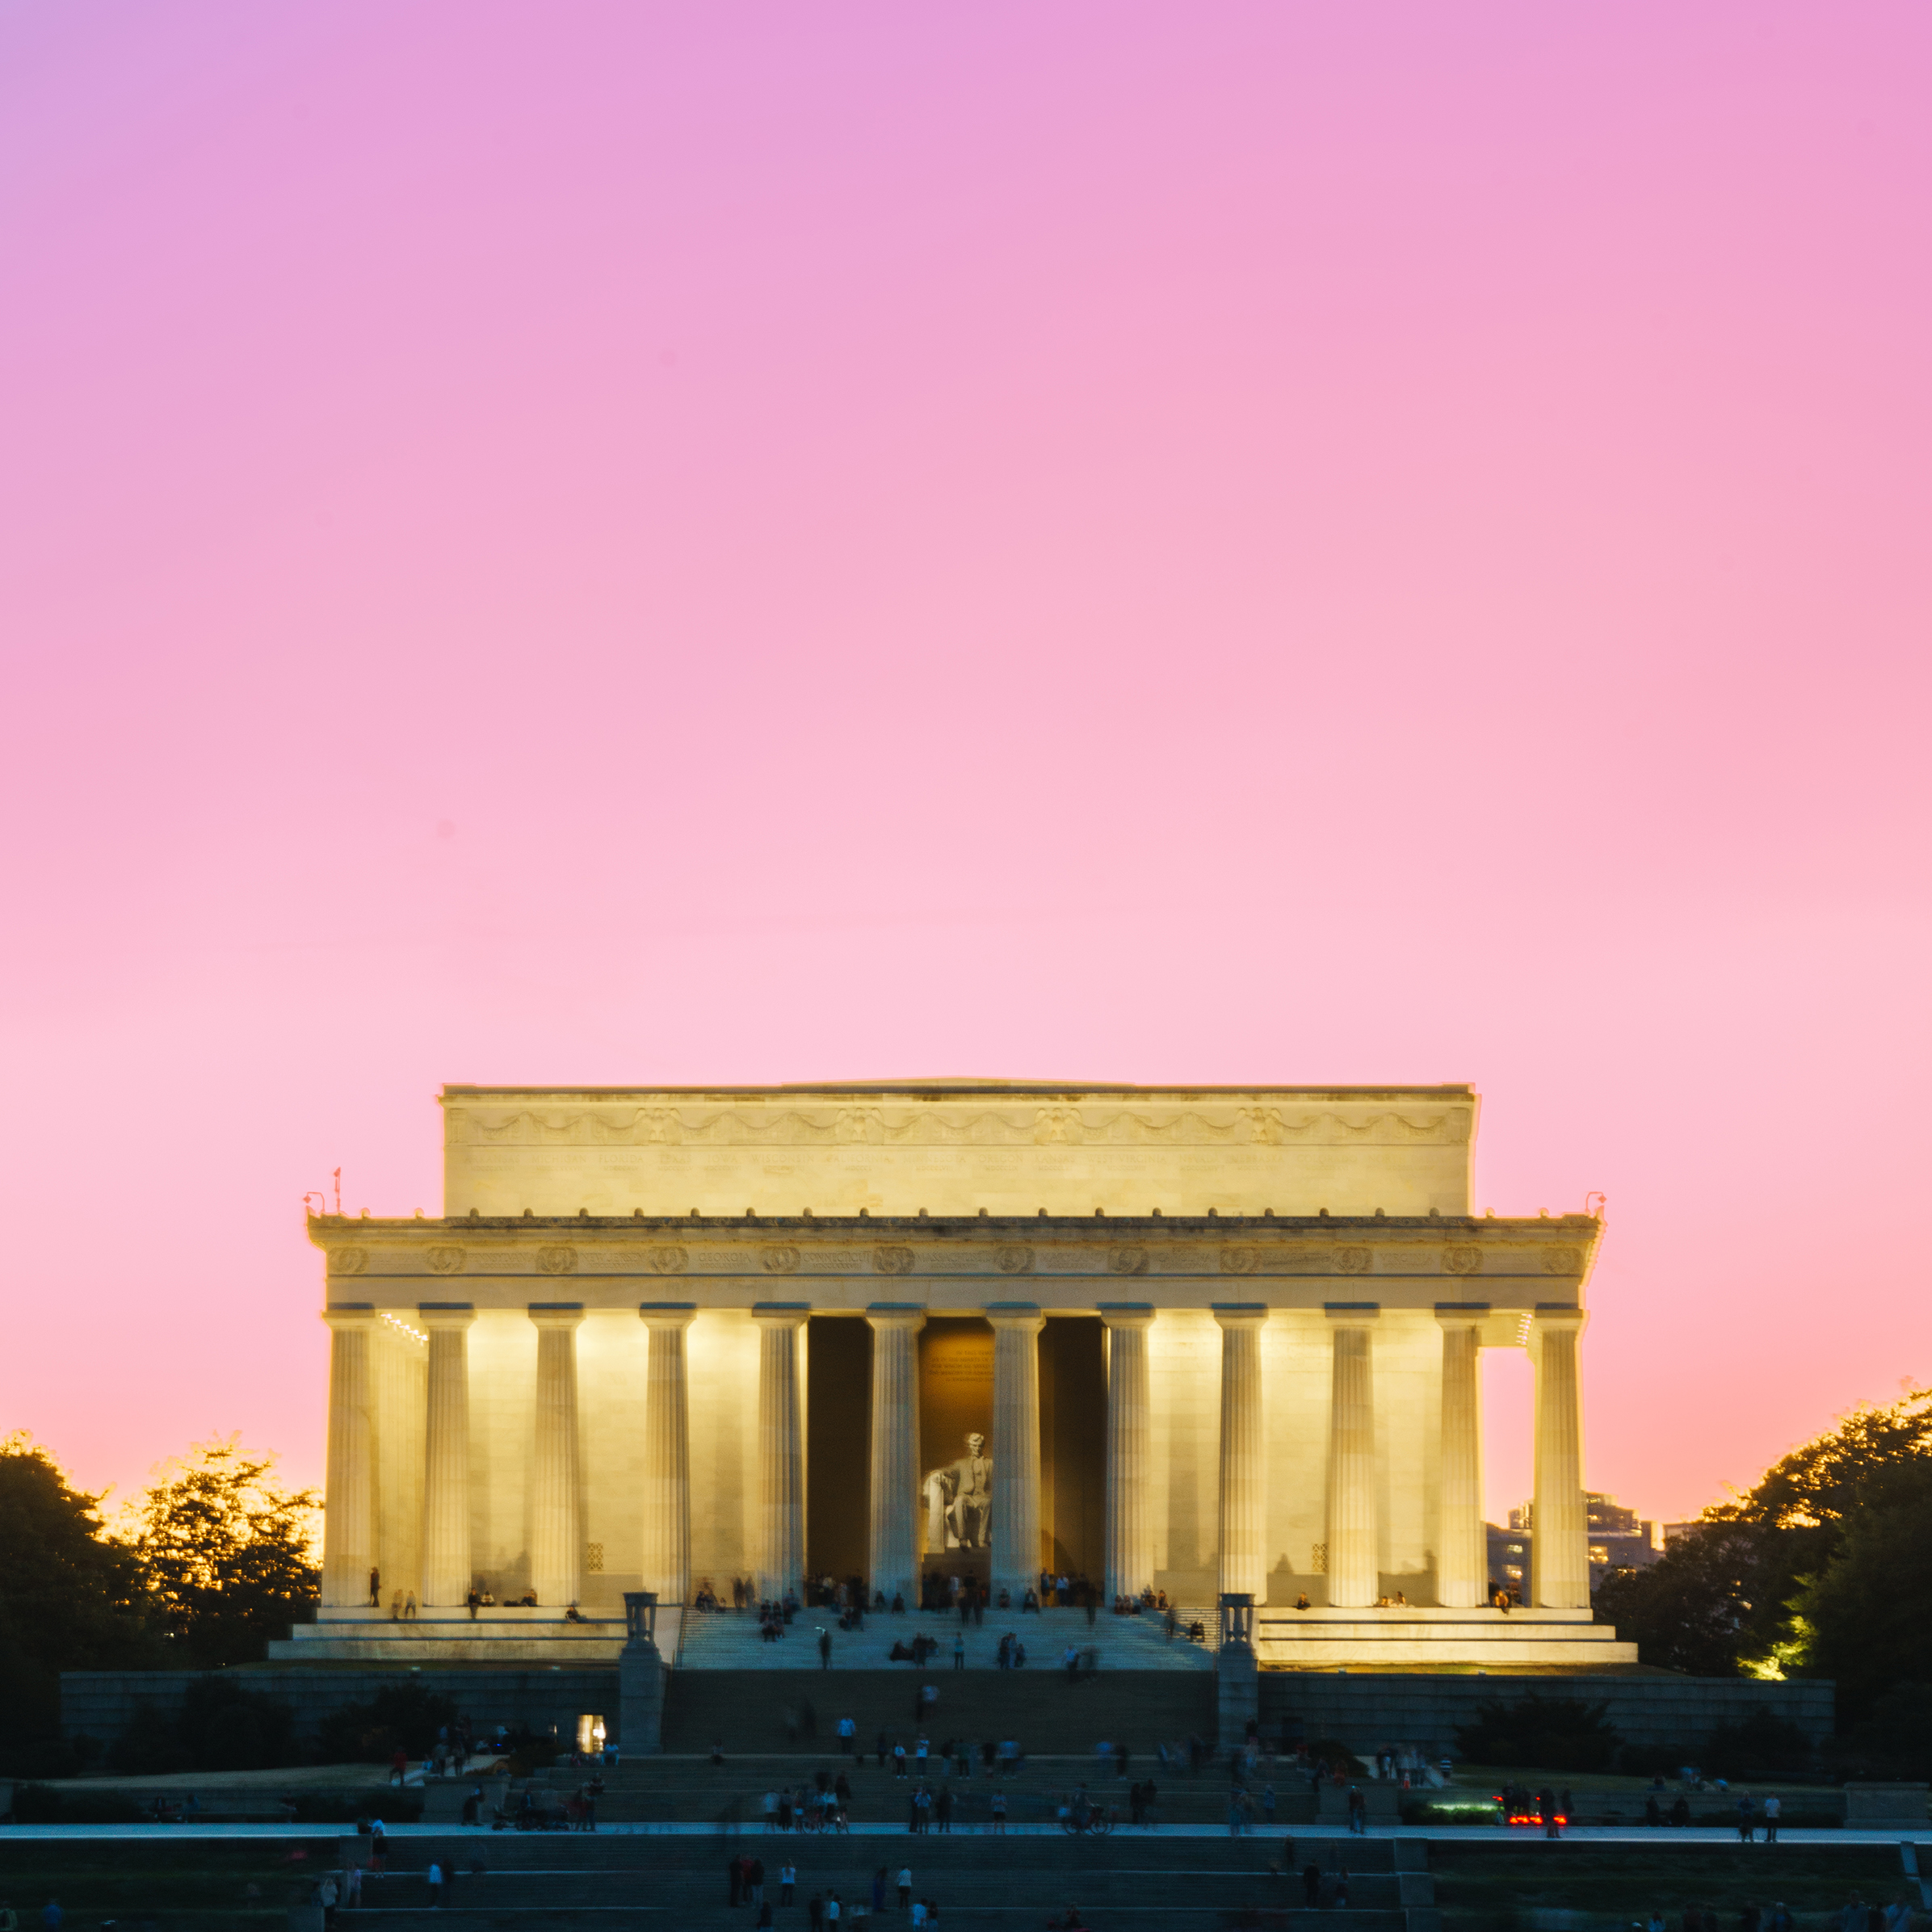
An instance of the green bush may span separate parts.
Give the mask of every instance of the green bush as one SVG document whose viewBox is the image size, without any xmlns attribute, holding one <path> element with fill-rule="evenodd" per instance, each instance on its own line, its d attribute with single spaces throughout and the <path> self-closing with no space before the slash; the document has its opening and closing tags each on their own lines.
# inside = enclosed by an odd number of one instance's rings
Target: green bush
<svg viewBox="0 0 1932 1932">
<path fill-rule="evenodd" d="M 1310 1765 L 1325 1761 L 1332 1770 L 1339 1770 L 1347 1777 L 1359 1778 L 1367 1774 L 1367 1766 L 1352 1754 L 1346 1745 L 1337 1739 L 1322 1738 L 1310 1741 L 1306 1748 Z"/>
<path fill-rule="evenodd" d="M 1801 1776 L 1810 1768 L 1814 1755 L 1808 1741 L 1795 1724 L 1760 1710 L 1738 1724 L 1720 1725 L 1713 1730 L 1702 1753 L 1679 1761 L 1695 1763 L 1708 1774 L 1734 1781 Z"/>
<path fill-rule="evenodd" d="M 23 1825 L 55 1824 L 94 1825 L 141 1822 L 148 1815 L 136 1801 L 113 1794 L 62 1792 L 43 1783 L 28 1783 L 15 1787 L 12 1814 L 15 1823 Z"/>
<path fill-rule="evenodd" d="M 145 1699 L 108 1755 L 111 1768 L 125 1775 L 153 1775 L 185 1770 L 215 1772 L 279 1768 L 295 1762 L 292 1715 L 288 1707 L 226 1676 L 199 1678 L 188 1686 L 178 1712 L 169 1718 Z"/>
<path fill-rule="evenodd" d="M 1607 1704 L 1564 1698 L 1544 1698 L 1533 1691 L 1510 1705 L 1495 1699 L 1479 1704 L 1476 1722 L 1455 1728 L 1461 1754 L 1472 1763 L 1577 1772 L 1605 1770 L 1614 1758 L 1622 1739 L 1607 1719 Z"/>
<path fill-rule="evenodd" d="M 431 1691 L 424 1683 L 412 1680 L 384 1686 L 368 1703 L 342 1707 L 324 1720 L 320 1728 L 321 1754 L 325 1762 L 387 1762 L 400 1748 L 413 1760 L 426 1757 L 434 1746 L 439 1729 L 452 1723 L 457 1714 L 455 1703 Z"/>
</svg>

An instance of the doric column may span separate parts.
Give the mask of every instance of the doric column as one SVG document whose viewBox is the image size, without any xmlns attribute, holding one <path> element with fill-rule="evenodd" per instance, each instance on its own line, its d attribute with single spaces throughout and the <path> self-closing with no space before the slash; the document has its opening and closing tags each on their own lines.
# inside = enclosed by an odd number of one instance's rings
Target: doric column
<svg viewBox="0 0 1932 1932">
<path fill-rule="evenodd" d="M 754 1304 L 753 1318 L 761 1332 L 758 1405 L 760 1530 L 757 1568 L 760 1598 L 778 1602 L 789 1590 L 802 1592 L 804 1545 L 804 1426 L 798 1337 L 810 1312 L 808 1304 Z"/>
<path fill-rule="evenodd" d="M 1220 1427 L 1217 1594 L 1248 1594 L 1257 1605 L 1266 1601 L 1265 1539 L 1266 1478 L 1263 1440 L 1260 1336 L 1269 1312 L 1261 1304 L 1215 1304 L 1212 1312 L 1222 1333 Z"/>
<path fill-rule="evenodd" d="M 866 1312 L 872 1333 L 872 1354 L 868 1587 L 891 1601 L 895 1594 L 902 1595 L 909 1608 L 917 1606 L 919 1418 L 917 1336 L 926 1317 L 923 1308 L 911 1304 L 875 1304 Z"/>
<path fill-rule="evenodd" d="M 1531 1601 L 1536 1607 L 1587 1609 L 1591 1602 L 1587 1524 L 1583 1484 L 1581 1393 L 1577 1342 L 1585 1318 L 1581 1310 L 1568 1304 L 1539 1305 L 1532 1327 L 1531 1350 L 1535 1368 L 1534 1499 L 1531 1526 Z"/>
<path fill-rule="evenodd" d="M 1044 1318 L 1035 1304 L 997 1304 L 986 1311 L 994 1331 L 992 1535 L 992 1588 L 995 1602 L 1002 1588 L 1009 1590 L 1016 1607 L 1029 1587 L 1036 1587 L 1041 1560 L 1040 1521 L 1040 1458 L 1038 1343 Z"/>
<path fill-rule="evenodd" d="M 464 1603 L 472 1586 L 469 1509 L 467 1332 L 475 1317 L 469 1304 L 421 1304 L 418 1317 L 429 1334 L 422 1552 L 422 1603 L 426 1608 Z"/>
<path fill-rule="evenodd" d="M 331 1341 L 321 1605 L 323 1608 L 351 1607 L 368 1602 L 368 1574 L 375 1561 L 370 1337 L 376 1320 L 372 1304 L 330 1305 L 322 1313 L 331 1331 Z"/>
<path fill-rule="evenodd" d="M 1154 1316 L 1151 1304 L 1100 1304 L 1099 1313 L 1107 1331 L 1107 1420 L 1105 1588 L 1108 1597 L 1136 1596 L 1152 1582 L 1153 1568 L 1149 1493 L 1150 1415 L 1147 1334 Z"/>
<path fill-rule="evenodd" d="M 1327 1499 L 1329 1600 L 1331 1606 L 1372 1606 L 1379 1594 L 1371 1332 L 1380 1309 L 1376 1304 L 1329 1304 L 1325 1305 L 1332 1333 L 1331 1415 Z"/>
<path fill-rule="evenodd" d="M 538 1331 L 535 1438 L 531 1506 L 531 1584 L 540 1606 L 561 1610 L 582 1595 L 582 1530 L 576 1332 L 585 1312 L 582 1304 L 535 1304 L 527 1311 Z"/>
<path fill-rule="evenodd" d="M 1464 1608 L 1480 1605 L 1486 1599 L 1487 1549 L 1482 1510 L 1480 1411 L 1478 1364 L 1481 1322 L 1489 1312 L 1487 1303 L 1436 1304 L 1435 1313 L 1443 1333 L 1436 1576 L 1438 1603 L 1443 1607 Z"/>
<path fill-rule="evenodd" d="M 640 1571 L 645 1590 L 655 1592 L 661 1605 L 683 1605 L 690 1597 L 690 1500 L 686 1332 L 696 1312 L 695 1304 L 641 1304 L 639 1312 L 649 1331 Z"/>
</svg>

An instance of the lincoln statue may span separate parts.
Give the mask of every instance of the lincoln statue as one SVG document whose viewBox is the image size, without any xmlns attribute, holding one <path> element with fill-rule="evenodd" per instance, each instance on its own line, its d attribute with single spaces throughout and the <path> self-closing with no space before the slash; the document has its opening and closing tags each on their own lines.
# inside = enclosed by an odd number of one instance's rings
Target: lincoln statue
<svg viewBox="0 0 1932 1932">
<path fill-rule="evenodd" d="M 985 1436 L 973 1432 L 965 1438 L 966 1455 L 927 1475 L 922 1485 L 928 1503 L 928 1549 L 934 1551 L 956 1548 L 977 1550 L 990 1548 L 993 1460 L 984 1454 Z"/>
</svg>

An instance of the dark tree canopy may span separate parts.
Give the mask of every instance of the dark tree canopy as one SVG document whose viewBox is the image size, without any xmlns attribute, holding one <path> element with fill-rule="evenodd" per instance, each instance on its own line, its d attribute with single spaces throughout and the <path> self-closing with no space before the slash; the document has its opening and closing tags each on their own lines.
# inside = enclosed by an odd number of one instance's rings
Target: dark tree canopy
<svg viewBox="0 0 1932 1932">
<path fill-rule="evenodd" d="M 204 1668 L 261 1660 L 269 1640 L 286 1636 L 289 1624 L 313 1617 L 318 1575 L 309 1558 L 310 1527 L 317 1504 L 313 1492 L 288 1492 L 275 1478 L 273 1455 L 250 1455 L 233 1435 L 192 1445 L 188 1455 L 162 1467 L 133 1515 L 132 1552 L 154 1617 L 177 1663 Z"/>
<path fill-rule="evenodd" d="M 138 1566 L 130 1550 L 106 1535 L 97 1497 L 74 1489 L 52 1459 L 27 1438 L 18 1435 L 0 1443 L 0 1771 L 32 1770 L 58 1744 L 59 1674 L 62 1670 L 141 1668 L 162 1661 L 160 1648 L 148 1619 Z"/>
<path fill-rule="evenodd" d="M 1751 1490 L 1706 1510 L 1702 1522 L 1648 1569 L 1611 1573 L 1596 1594 L 1598 1612 L 1636 1639 L 1644 1661 L 1701 1675 L 1806 1674 L 1838 1680 L 1841 1722 L 1855 1721 L 1889 1686 L 1932 1681 L 1932 1390 L 1910 1388 L 1896 1403 L 1854 1409 L 1829 1432 L 1780 1459 Z"/>
</svg>

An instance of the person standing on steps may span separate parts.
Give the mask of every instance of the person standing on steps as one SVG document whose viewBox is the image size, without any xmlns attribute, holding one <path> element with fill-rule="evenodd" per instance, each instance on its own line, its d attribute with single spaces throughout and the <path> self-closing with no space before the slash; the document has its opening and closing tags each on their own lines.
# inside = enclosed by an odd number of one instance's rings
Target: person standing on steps
<svg viewBox="0 0 1932 1932">
<path fill-rule="evenodd" d="M 897 1875 L 897 1882 L 899 1908 L 903 1910 L 909 1908 L 912 1899 L 913 1875 L 909 1867 L 902 1867 Z"/>
<path fill-rule="evenodd" d="M 825 1907 L 825 1932 L 841 1932 L 842 1905 L 838 1893 L 834 1890 L 828 1894 Z"/>
<path fill-rule="evenodd" d="M 884 1911 L 887 1871 L 885 1867 L 877 1867 L 872 1881 L 871 1890 L 872 1911 L 876 1913 Z"/>
<path fill-rule="evenodd" d="M 817 1645 L 821 1670 L 829 1670 L 833 1645 L 830 1631 L 825 1627 L 819 1627 L 817 1632 Z"/>
<path fill-rule="evenodd" d="M 1004 1836 L 1007 1814 L 1007 1802 L 1003 1790 L 996 1790 L 990 1801 L 993 1836 Z"/>
<path fill-rule="evenodd" d="M 965 1648 L 963 1635 L 956 1634 L 952 1648 L 953 1668 L 955 1671 L 963 1671 L 965 1668 Z"/>
<path fill-rule="evenodd" d="M 796 1867 L 788 1859 L 782 1865 L 779 1875 L 780 1896 L 779 1902 L 781 1905 L 788 1906 L 792 1904 L 796 1877 Z"/>
</svg>

